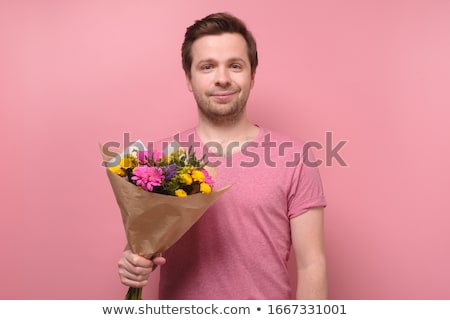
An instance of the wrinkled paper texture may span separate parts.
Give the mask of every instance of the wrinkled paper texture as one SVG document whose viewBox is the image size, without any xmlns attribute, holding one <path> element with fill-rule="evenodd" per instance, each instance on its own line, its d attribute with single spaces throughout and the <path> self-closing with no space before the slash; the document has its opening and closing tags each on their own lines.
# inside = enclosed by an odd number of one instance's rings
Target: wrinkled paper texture
<svg viewBox="0 0 450 320">
<path fill-rule="evenodd" d="M 195 194 L 184 197 L 179 197 L 149 192 L 144 190 L 129 182 L 126 177 L 122 177 L 115 174 L 106 168 L 107 175 L 113 190 L 116 200 L 121 212 L 124 227 L 128 243 L 130 247 L 131 251 L 144 257 L 149 258 L 163 252 L 169 248 L 185 234 L 205 212 L 230 186 L 225 187 L 217 191 L 214 191 L 209 194 Z M 103 159 L 111 163 L 111 158 L 107 159 L 102 151 Z M 210 167 L 206 169 L 210 172 Z"/>
</svg>

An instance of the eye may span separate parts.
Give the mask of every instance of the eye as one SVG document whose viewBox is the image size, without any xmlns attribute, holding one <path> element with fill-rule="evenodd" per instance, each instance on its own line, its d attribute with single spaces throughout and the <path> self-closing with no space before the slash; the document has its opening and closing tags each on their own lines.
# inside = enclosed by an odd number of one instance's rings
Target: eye
<svg viewBox="0 0 450 320">
<path fill-rule="evenodd" d="M 200 70 L 204 71 L 208 71 L 213 69 L 213 66 L 210 64 L 204 64 L 206 65 L 202 65 L 200 68 Z"/>
<path fill-rule="evenodd" d="M 234 63 L 230 65 L 231 69 L 236 70 L 241 70 L 242 68 L 242 66 L 241 65 L 237 63 Z"/>
</svg>

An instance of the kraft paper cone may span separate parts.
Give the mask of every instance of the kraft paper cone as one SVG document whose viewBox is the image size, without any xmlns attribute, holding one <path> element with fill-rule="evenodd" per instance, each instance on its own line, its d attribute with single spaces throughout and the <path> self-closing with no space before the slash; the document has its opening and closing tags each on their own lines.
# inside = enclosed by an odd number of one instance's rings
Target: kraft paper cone
<svg viewBox="0 0 450 320">
<path fill-rule="evenodd" d="M 214 191 L 209 194 L 196 194 L 185 197 L 179 197 L 154 193 L 143 190 L 130 182 L 107 169 L 107 174 L 121 212 L 124 227 L 129 246 L 132 252 L 148 258 L 165 251 L 184 235 L 204 213 L 230 186 L 225 187 L 217 191 Z"/>
</svg>

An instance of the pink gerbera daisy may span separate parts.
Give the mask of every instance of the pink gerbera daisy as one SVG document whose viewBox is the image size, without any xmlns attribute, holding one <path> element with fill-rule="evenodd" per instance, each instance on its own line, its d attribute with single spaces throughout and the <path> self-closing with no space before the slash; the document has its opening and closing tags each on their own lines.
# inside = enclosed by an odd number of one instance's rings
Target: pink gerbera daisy
<svg viewBox="0 0 450 320">
<path fill-rule="evenodd" d="M 208 184 L 211 187 L 213 187 L 214 183 L 212 178 L 209 174 L 207 170 L 203 168 L 203 169 L 200 170 L 203 172 L 205 179 L 204 177 L 204 182 Z"/>
<path fill-rule="evenodd" d="M 154 186 L 160 186 L 163 178 L 163 172 L 161 168 L 157 167 L 140 166 L 133 169 L 133 175 L 134 175 L 131 179 L 135 181 L 137 186 L 141 186 L 145 190 L 152 191 Z"/>
</svg>

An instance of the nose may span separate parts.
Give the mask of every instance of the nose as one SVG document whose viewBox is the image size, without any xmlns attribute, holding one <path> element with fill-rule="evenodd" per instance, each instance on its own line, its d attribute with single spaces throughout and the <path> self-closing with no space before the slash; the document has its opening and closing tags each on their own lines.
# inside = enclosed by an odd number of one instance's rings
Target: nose
<svg viewBox="0 0 450 320">
<path fill-rule="evenodd" d="M 215 83 L 216 86 L 223 87 L 227 87 L 231 84 L 231 80 L 230 76 L 229 71 L 227 68 L 221 67 L 222 68 L 217 68 Z"/>
</svg>

